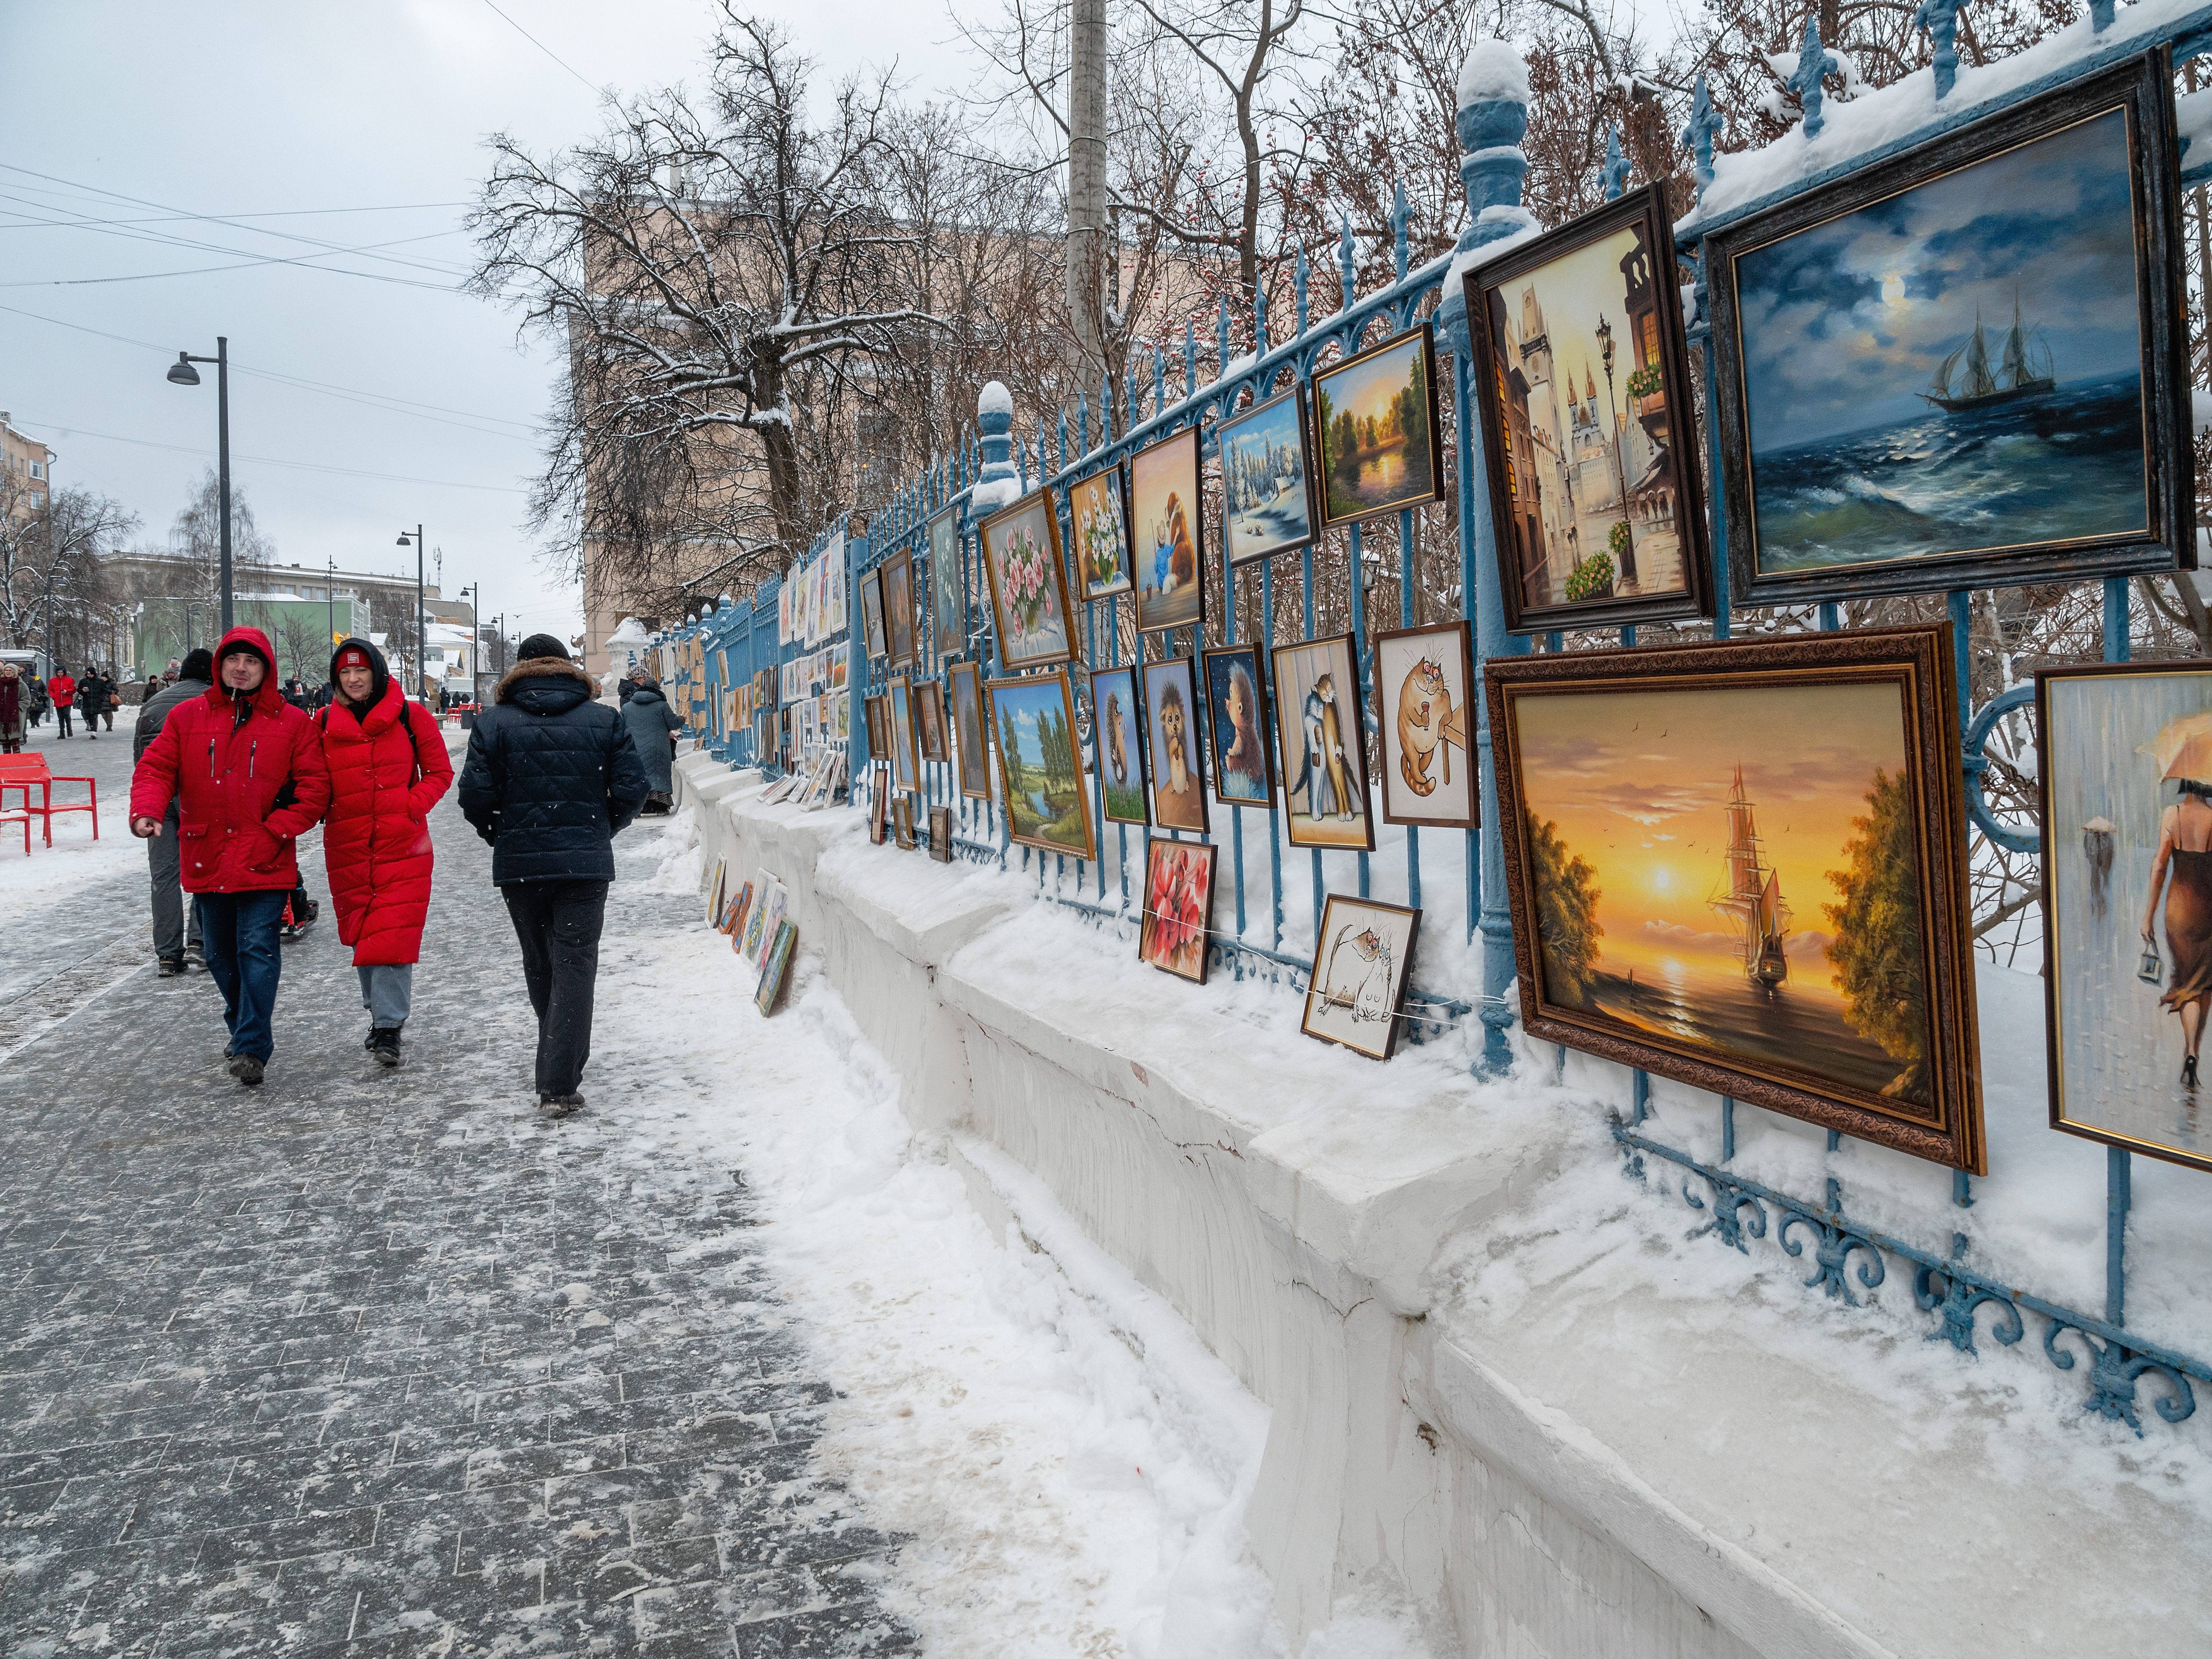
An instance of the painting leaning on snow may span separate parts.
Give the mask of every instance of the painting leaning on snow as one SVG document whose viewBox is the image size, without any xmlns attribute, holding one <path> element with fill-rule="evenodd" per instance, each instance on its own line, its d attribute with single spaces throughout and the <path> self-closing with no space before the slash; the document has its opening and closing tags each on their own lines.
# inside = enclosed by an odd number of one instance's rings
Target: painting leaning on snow
<svg viewBox="0 0 2212 1659">
<path fill-rule="evenodd" d="M 2048 669 L 2037 676 L 2042 805 L 2042 848 L 2051 1126 L 2200 1169 L 2212 1170 L 2212 1079 L 2199 1080 L 2200 1046 L 2212 998 L 2212 662 L 2164 663 Z"/>
<path fill-rule="evenodd" d="M 1921 590 L 2195 562 L 2176 526 L 2190 516 L 2161 440 L 2183 430 L 2180 379 L 2172 358 L 2181 330 L 2165 256 L 2172 245 L 2169 94 L 2132 64 L 1954 134 L 1713 235 L 1721 444 L 1739 603 Z"/>
</svg>

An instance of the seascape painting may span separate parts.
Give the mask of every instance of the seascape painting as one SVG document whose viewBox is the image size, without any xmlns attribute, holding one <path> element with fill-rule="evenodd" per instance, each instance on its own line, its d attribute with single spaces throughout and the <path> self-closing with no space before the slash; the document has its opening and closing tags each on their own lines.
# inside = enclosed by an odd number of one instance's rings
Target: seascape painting
<svg viewBox="0 0 2212 1659">
<path fill-rule="evenodd" d="M 948 672 L 951 691 L 951 726 L 955 743 L 959 789 L 963 797 L 988 800 L 990 797 L 983 698 L 979 672 L 973 663 L 955 664 Z"/>
<path fill-rule="evenodd" d="M 997 738 L 1009 833 L 1015 841 L 1036 848 L 1091 858 L 1094 850 L 1069 681 L 1063 672 L 1024 678 L 994 679 L 988 686 Z"/>
<path fill-rule="evenodd" d="M 1143 706 L 1147 733 L 1146 769 L 1150 776 L 1154 822 L 1162 828 L 1204 833 L 1209 827 L 1194 659 L 1185 657 L 1143 664 Z"/>
<path fill-rule="evenodd" d="M 1862 567 L 1967 554 L 1986 555 L 2147 533 L 2151 523 L 2133 177 L 2126 113 L 2115 108 L 1736 256 L 1734 266 L 1758 573 L 1812 577 Z"/>
<path fill-rule="evenodd" d="M 1212 648 L 1203 653 L 1216 799 L 1227 805 L 1266 807 L 1272 803 L 1273 790 L 1264 672 L 1258 647 L 1247 645 Z"/>
<path fill-rule="evenodd" d="M 1218 433 L 1224 495 L 1225 556 L 1231 567 L 1304 545 L 1314 537 L 1304 399 L 1296 387 L 1220 422 Z"/>
<path fill-rule="evenodd" d="M 1479 778 L 1469 759 L 1468 744 L 1475 717 L 1469 705 L 1473 679 L 1468 624 L 1462 621 L 1381 634 L 1375 640 L 1374 667 L 1381 719 L 1382 816 L 1389 823 L 1470 829 L 1480 824 Z"/>
<path fill-rule="evenodd" d="M 1539 916 L 1540 994 L 1545 1002 L 1632 1034 L 1918 1115 L 1932 1115 L 1931 1042 L 1916 827 L 1902 691 L 1894 681 L 1667 689 L 1662 684 L 1516 697 L 1511 703 L 1527 883 Z"/>
<path fill-rule="evenodd" d="M 1335 525 L 1439 499 L 1441 473 L 1437 453 L 1437 408 L 1434 359 L 1429 327 L 1425 323 L 1315 376 L 1312 389 L 1314 429 L 1323 525 Z"/>
<path fill-rule="evenodd" d="M 1132 590 L 1132 560 L 1121 470 L 1118 465 L 1069 486 L 1067 492 L 1074 555 L 1084 599 L 1103 599 Z"/>
<path fill-rule="evenodd" d="M 1328 895 L 1317 938 L 1302 1024 L 1304 1034 L 1382 1061 L 1392 1057 L 1402 1021 L 1402 1005 L 1420 916 L 1419 910 L 1367 899 L 1333 894 Z"/>
<path fill-rule="evenodd" d="M 1350 635 L 1278 647 L 1273 649 L 1273 696 L 1285 834 L 1293 846 L 1372 851 L 1375 844 L 1368 786 L 1363 700 Z"/>
<path fill-rule="evenodd" d="M 2039 676 L 2045 908 L 2052 1126 L 2212 1170 L 2212 1079 L 2199 1079 L 2201 1046 L 2212 997 L 2212 663 L 2166 663 L 2052 670 Z"/>
<path fill-rule="evenodd" d="M 979 532 L 995 623 L 1000 662 L 1010 670 L 1067 661 L 1073 654 L 1068 592 L 1062 562 L 1058 521 L 1048 491 L 1037 490 L 984 521 Z"/>
<path fill-rule="evenodd" d="M 1212 844 L 1158 838 L 1148 842 L 1142 915 L 1139 937 L 1139 959 L 1163 970 L 1201 984 L 1205 982 L 1217 848 Z"/>
<path fill-rule="evenodd" d="M 966 635 L 958 508 L 951 508 L 939 514 L 927 526 L 935 649 L 940 655 L 957 653 L 965 648 Z"/>
<path fill-rule="evenodd" d="M 1129 515 L 1136 565 L 1137 628 L 1146 631 L 1200 625 L 1204 618 L 1204 523 L 1202 516 L 1200 434 L 1194 427 L 1139 453 L 1129 460 Z"/>
<path fill-rule="evenodd" d="M 1104 816 L 1109 821 L 1135 824 L 1148 823 L 1144 763 L 1145 752 L 1134 668 L 1126 666 L 1094 672 L 1091 678 L 1091 699 L 1097 748 L 1097 770 L 1102 787 Z"/>
</svg>

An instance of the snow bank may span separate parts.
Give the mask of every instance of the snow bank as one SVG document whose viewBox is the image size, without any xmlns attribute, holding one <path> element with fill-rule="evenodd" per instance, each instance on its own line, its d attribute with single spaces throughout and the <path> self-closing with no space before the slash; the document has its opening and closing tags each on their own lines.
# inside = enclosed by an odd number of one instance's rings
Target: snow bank
<svg viewBox="0 0 2212 1659">
<path fill-rule="evenodd" d="M 1510 43 L 1495 37 L 1477 41 L 1462 67 L 1457 86 L 1457 106 L 1462 109 L 1480 101 L 1504 100 L 1528 103 L 1533 96 L 1525 59 Z"/>
</svg>

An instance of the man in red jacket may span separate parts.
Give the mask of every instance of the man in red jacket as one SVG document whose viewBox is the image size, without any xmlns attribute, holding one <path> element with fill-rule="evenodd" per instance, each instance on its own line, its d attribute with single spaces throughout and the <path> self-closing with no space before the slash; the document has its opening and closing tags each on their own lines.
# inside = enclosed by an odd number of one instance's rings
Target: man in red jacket
<svg viewBox="0 0 2212 1659">
<path fill-rule="evenodd" d="M 270 1023 L 281 968 L 278 930 L 287 896 L 298 882 L 294 840 L 322 819 L 331 791 L 319 735 L 304 714 L 285 702 L 275 681 L 273 652 L 261 631 L 240 626 L 225 634 L 216 649 L 216 683 L 203 696 L 176 706 L 137 766 L 131 789 L 131 830 L 142 838 L 160 835 L 170 799 L 178 799 L 181 878 L 198 905 L 207 966 L 225 998 L 230 1073 L 247 1086 L 261 1084 L 273 1048 Z"/>
<path fill-rule="evenodd" d="M 58 716 L 60 738 L 70 737 L 70 720 L 77 690 L 76 683 L 64 665 L 56 664 L 46 684 Z"/>
</svg>

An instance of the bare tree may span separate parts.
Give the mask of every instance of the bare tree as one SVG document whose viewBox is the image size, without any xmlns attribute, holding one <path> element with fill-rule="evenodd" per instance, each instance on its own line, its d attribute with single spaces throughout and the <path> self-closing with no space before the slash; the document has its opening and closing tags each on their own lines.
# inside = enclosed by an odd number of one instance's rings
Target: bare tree
<svg viewBox="0 0 2212 1659">
<path fill-rule="evenodd" d="M 101 563 L 102 556 L 139 526 L 137 518 L 118 501 L 96 491 L 65 488 L 51 489 L 41 504 L 22 489 L 14 473 L 0 469 L 0 624 L 10 643 L 21 648 L 36 641 L 51 654 L 83 656 L 93 646 L 107 644 L 113 629 L 112 585 Z"/>
</svg>

